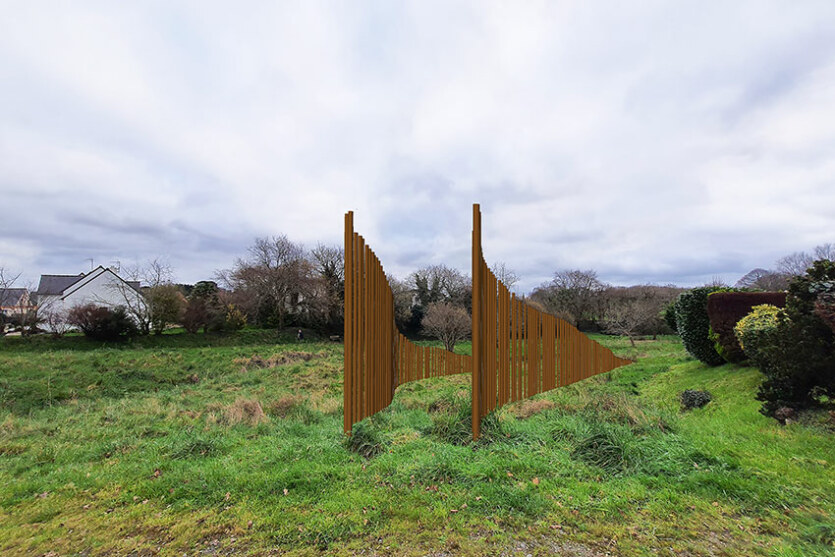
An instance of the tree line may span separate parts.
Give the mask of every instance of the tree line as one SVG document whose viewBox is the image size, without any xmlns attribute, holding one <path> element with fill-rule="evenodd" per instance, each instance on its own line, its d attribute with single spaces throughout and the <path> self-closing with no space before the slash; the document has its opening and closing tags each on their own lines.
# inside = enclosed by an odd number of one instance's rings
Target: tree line
<svg viewBox="0 0 835 557">
<path fill-rule="evenodd" d="M 157 259 L 125 270 L 126 277 L 143 283 L 141 298 L 129 296 L 125 284 L 125 311 L 135 323 L 139 334 L 160 333 L 173 324 L 180 324 L 190 332 L 238 329 L 247 324 L 265 328 L 294 327 L 312 329 L 323 334 L 338 335 L 343 330 L 344 254 L 340 246 L 318 244 L 310 249 L 284 235 L 259 238 L 228 268 L 218 270 L 211 279 L 193 285 L 175 284 L 171 267 Z M 665 310 L 684 289 L 673 285 L 613 286 L 602 281 L 594 270 L 567 269 L 555 272 L 551 280 L 538 286 L 525 299 L 526 303 L 564 319 L 584 332 L 602 332 L 628 336 L 633 342 L 637 335 L 655 335 L 675 332 L 664 316 Z M 468 274 L 444 265 L 428 265 L 403 278 L 388 276 L 394 297 L 396 325 L 405 334 L 413 336 L 422 334 L 442 340 L 448 349 L 470 335 L 472 281 Z M 736 286 L 767 290 L 783 289 L 791 276 L 802 274 L 813 259 L 835 255 L 835 244 L 823 244 L 810 253 L 798 252 L 779 259 L 774 270 L 754 269 L 741 278 Z M 518 281 L 516 273 L 502 262 L 496 262 L 490 267 L 499 279 L 512 289 Z M 45 322 L 53 320 L 47 308 L 40 308 L 38 320 Z M 0 287 L 9 289 L 11 282 L 7 271 Z M 65 324 L 79 325 L 65 318 Z"/>
</svg>

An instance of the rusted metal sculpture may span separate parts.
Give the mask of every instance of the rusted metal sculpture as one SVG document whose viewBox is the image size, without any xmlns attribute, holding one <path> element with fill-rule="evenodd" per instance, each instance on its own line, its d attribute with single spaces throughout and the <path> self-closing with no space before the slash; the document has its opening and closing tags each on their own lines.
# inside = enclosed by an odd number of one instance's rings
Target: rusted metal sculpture
<svg viewBox="0 0 835 557">
<path fill-rule="evenodd" d="M 471 357 L 452 353 L 441 348 L 421 346 L 411 342 L 397 330 L 394 317 L 394 298 L 389 284 L 379 260 L 360 235 L 353 231 L 353 212 L 348 212 L 345 217 L 344 383 L 344 431 L 349 434 L 354 424 L 390 405 L 397 386 L 412 381 L 461 373 L 470 373 Z"/>
<path fill-rule="evenodd" d="M 391 404 L 396 386 L 410 381 L 466 373 L 472 375 L 472 427 L 474 440 L 479 437 L 481 418 L 505 404 L 581 380 L 630 363 L 587 337 L 565 321 L 531 307 L 513 294 L 498 280 L 485 263 L 481 247 L 481 217 L 479 205 L 475 203 L 473 211 L 472 254 L 473 293 L 472 303 L 472 356 L 451 353 L 441 348 L 421 346 L 411 342 L 397 330 L 394 317 L 394 297 L 379 260 L 360 235 L 353 231 L 353 212 L 347 212 L 345 219 L 344 431 L 349 434 L 354 424 Z"/>
<path fill-rule="evenodd" d="M 474 440 L 480 433 L 481 418 L 505 404 L 533 396 L 633 362 L 616 356 L 611 351 L 580 332 L 566 321 L 532 307 L 509 292 L 508 288 L 490 271 L 484 259 L 481 246 L 481 217 L 479 205 L 473 205 L 472 259 L 473 292 L 472 305 L 473 324 L 472 335 L 472 424 Z"/>
</svg>

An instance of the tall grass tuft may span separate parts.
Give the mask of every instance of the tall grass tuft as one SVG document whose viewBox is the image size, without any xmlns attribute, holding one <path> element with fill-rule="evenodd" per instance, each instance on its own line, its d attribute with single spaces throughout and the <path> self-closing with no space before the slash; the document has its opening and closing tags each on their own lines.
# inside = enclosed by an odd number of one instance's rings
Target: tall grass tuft
<svg viewBox="0 0 835 557">
<path fill-rule="evenodd" d="M 629 441 L 620 429 L 597 426 L 592 428 L 589 434 L 577 440 L 571 453 L 572 457 L 587 464 L 598 467 L 610 473 L 617 473 L 626 471 L 630 465 L 628 454 L 628 445 Z"/>
<path fill-rule="evenodd" d="M 353 425 L 352 434 L 346 438 L 346 448 L 351 451 L 366 458 L 371 458 L 383 452 L 383 442 L 377 431 L 370 424 L 367 419 Z"/>
<path fill-rule="evenodd" d="M 441 441 L 455 445 L 466 445 L 472 440 L 472 414 L 471 405 L 457 398 L 455 404 L 448 406 L 440 406 L 441 409 L 431 415 L 432 423 L 427 432 Z"/>
</svg>

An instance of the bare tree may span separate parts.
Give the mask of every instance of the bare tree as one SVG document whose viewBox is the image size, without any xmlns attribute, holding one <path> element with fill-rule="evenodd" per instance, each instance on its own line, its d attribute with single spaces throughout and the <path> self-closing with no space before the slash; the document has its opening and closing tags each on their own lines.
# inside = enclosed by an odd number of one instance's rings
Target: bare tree
<svg viewBox="0 0 835 557">
<path fill-rule="evenodd" d="M 776 263 L 777 271 L 788 276 L 802 276 L 811 265 L 814 259 L 812 255 L 802 251 L 793 253 L 780 258 Z"/>
<path fill-rule="evenodd" d="M 139 280 L 149 287 L 153 287 L 172 284 L 174 275 L 172 267 L 168 261 L 158 258 L 151 259 L 144 265 L 138 268 L 138 272 L 133 276 L 133 280 Z"/>
<path fill-rule="evenodd" d="M 387 279 L 392 291 L 394 302 L 395 322 L 399 330 L 404 331 L 409 327 L 409 323 L 412 317 L 412 310 L 414 295 L 414 291 L 408 282 L 399 279 L 393 276 L 388 276 Z"/>
<path fill-rule="evenodd" d="M 814 259 L 817 260 L 826 259 L 831 261 L 835 261 L 835 243 L 826 243 L 815 247 L 814 252 Z"/>
<path fill-rule="evenodd" d="M 238 259 L 232 269 L 220 271 L 216 275 L 220 282 L 236 292 L 246 293 L 252 300 L 252 305 L 255 309 L 255 318 L 263 324 L 274 320 L 278 328 L 283 328 L 290 313 L 303 313 L 315 298 L 316 290 L 314 267 L 306 257 L 303 245 L 291 241 L 284 235 L 267 238 L 258 238 L 249 249 L 249 257 L 245 259 Z"/>
<path fill-rule="evenodd" d="M 519 277 L 517 273 L 503 262 L 501 261 L 496 261 L 490 268 L 493 273 L 499 281 L 500 281 L 510 290 L 512 290 L 514 285 L 518 283 Z"/>
<path fill-rule="evenodd" d="M 68 319 L 68 311 L 63 309 L 53 308 L 51 303 L 43 307 L 39 306 L 37 312 L 37 322 L 42 323 L 45 327 L 53 336 L 58 337 L 62 336 L 70 330 L 71 325 Z"/>
<path fill-rule="evenodd" d="M 781 291 L 787 289 L 788 285 L 788 276 L 777 272 L 760 268 L 757 268 L 750 271 L 740 278 L 734 286 L 738 288 L 749 288 L 767 291 Z"/>
<path fill-rule="evenodd" d="M 437 338 L 443 342 L 445 349 L 452 352 L 456 343 L 465 339 L 471 334 L 471 319 L 465 309 L 446 302 L 430 304 L 422 321 L 423 334 Z"/>
<path fill-rule="evenodd" d="M 30 328 L 34 329 L 36 325 L 40 324 L 44 325 L 45 329 L 57 337 L 62 336 L 70 330 L 71 326 L 68 320 L 68 311 L 60 302 L 60 298 L 53 296 L 42 298 L 38 297 L 35 311 L 30 323 Z"/>
<path fill-rule="evenodd" d="M 19 278 L 20 274 L 14 274 L 6 270 L 4 266 L 0 266 L 0 306 L 7 302 L 7 298 L 9 297 L 9 292 L 13 287 L 15 283 Z M 4 334 L 5 330 L 5 316 L 0 310 L 0 335 Z"/>
<path fill-rule="evenodd" d="M 541 285 L 531 294 L 531 298 L 544 306 L 551 313 L 568 317 L 574 325 L 578 327 L 581 323 L 595 322 L 600 318 L 603 308 L 601 294 L 606 287 L 604 283 L 598 279 L 597 274 L 594 270 L 575 270 L 556 271 L 551 282 Z"/>
<path fill-rule="evenodd" d="M 140 333 L 147 336 L 152 330 L 159 335 L 169 324 L 177 321 L 182 312 L 182 301 L 173 282 L 173 269 L 165 259 L 155 258 L 145 262 L 127 266 L 120 271 L 128 280 L 113 280 L 109 287 L 116 295 L 118 302 L 114 304 L 105 300 L 98 301 L 110 306 L 123 306 L 130 317 L 134 320 Z"/>
<path fill-rule="evenodd" d="M 333 329 L 341 327 L 343 319 L 344 283 L 344 251 L 341 247 L 324 245 L 320 243 L 309 253 L 313 263 L 314 272 L 321 286 L 316 291 L 315 301 L 318 311 L 327 327 Z"/>
<path fill-rule="evenodd" d="M 453 268 L 442 265 L 431 265 L 415 271 L 409 278 L 409 284 L 414 289 L 418 305 L 426 311 L 431 303 L 446 302 L 469 310 L 472 302 L 472 283 L 470 277 Z"/>
<path fill-rule="evenodd" d="M 7 270 L 4 266 L 0 266 L 0 294 L 5 294 L 6 290 L 11 289 L 17 281 L 21 275 L 20 273 L 15 274 Z"/>
<path fill-rule="evenodd" d="M 311 250 L 311 255 L 315 263 L 315 271 L 321 276 L 338 285 L 344 281 L 344 249 L 338 246 L 330 246 L 319 243 L 315 248 Z"/>
<path fill-rule="evenodd" d="M 607 289 L 605 294 L 607 302 L 602 321 L 603 328 L 610 334 L 623 335 L 628 337 L 633 347 L 635 344 L 635 338 L 642 330 L 649 331 L 657 331 L 661 326 L 662 320 L 661 311 L 678 289 L 671 289 L 649 285 L 626 287 L 611 287 Z"/>
<path fill-rule="evenodd" d="M 703 286 L 710 287 L 716 287 L 720 288 L 729 287 L 729 285 L 721 276 L 715 275 L 711 279 L 711 280 L 706 282 Z"/>
</svg>

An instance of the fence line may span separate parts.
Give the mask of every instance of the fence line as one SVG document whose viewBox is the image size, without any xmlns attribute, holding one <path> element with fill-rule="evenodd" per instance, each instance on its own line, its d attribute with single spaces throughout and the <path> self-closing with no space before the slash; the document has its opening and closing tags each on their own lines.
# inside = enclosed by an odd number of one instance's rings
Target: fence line
<svg viewBox="0 0 835 557">
<path fill-rule="evenodd" d="M 421 346 L 411 342 L 397 330 L 394 317 L 394 296 L 380 261 L 361 236 L 353 231 L 353 211 L 345 214 L 345 233 L 344 370 L 344 431 L 350 434 L 353 424 L 383 409 L 391 403 L 396 387 L 406 382 L 461 373 L 471 373 L 471 359 L 468 355 L 454 354 L 441 348 Z"/>
<path fill-rule="evenodd" d="M 481 243 L 481 216 L 479 204 L 473 205 L 472 259 L 473 286 L 472 313 L 473 317 L 472 342 L 473 363 L 472 372 L 472 424 L 474 440 L 480 435 L 481 418 L 506 404 L 582 380 L 596 374 L 603 373 L 633 362 L 614 355 L 611 350 L 594 341 L 563 320 L 535 309 L 509 292 L 508 288 L 493 274 L 484 260 Z"/>
<path fill-rule="evenodd" d="M 345 214 L 344 389 L 344 431 L 350 434 L 352 425 L 390 405 L 397 386 L 410 381 L 466 373 L 472 376 L 472 427 L 474 439 L 479 437 L 481 418 L 502 406 L 631 363 L 616 356 L 563 320 L 537 310 L 512 293 L 490 270 L 484 260 L 481 245 L 481 217 L 479 204 L 473 205 L 472 262 L 473 285 L 472 330 L 472 356 L 451 353 L 441 348 L 421 346 L 411 342 L 397 330 L 394 317 L 394 297 L 381 263 L 362 237 L 353 230 L 353 211 Z"/>
</svg>

